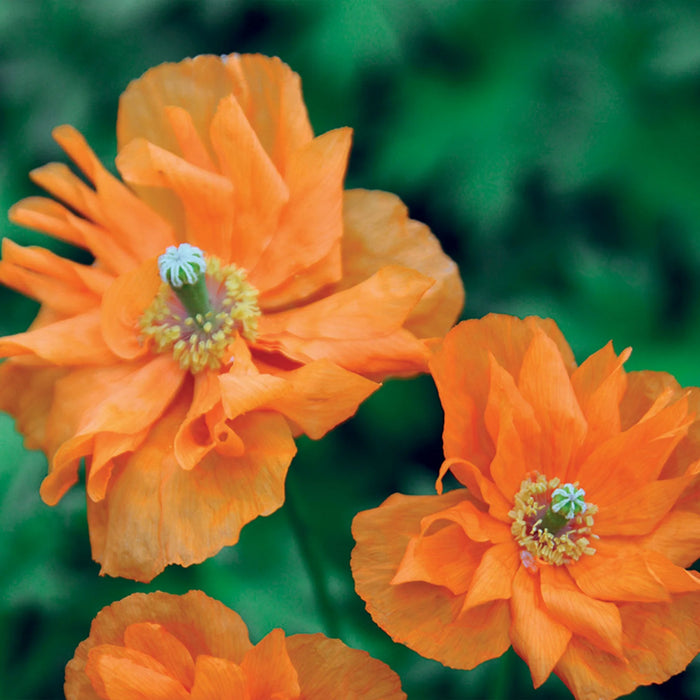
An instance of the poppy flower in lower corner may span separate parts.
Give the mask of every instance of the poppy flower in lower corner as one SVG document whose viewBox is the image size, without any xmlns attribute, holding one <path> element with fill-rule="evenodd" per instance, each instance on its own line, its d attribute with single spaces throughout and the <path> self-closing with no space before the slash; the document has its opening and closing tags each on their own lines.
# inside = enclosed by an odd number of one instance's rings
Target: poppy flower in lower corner
<svg viewBox="0 0 700 700">
<path fill-rule="evenodd" d="M 682 389 L 670 375 L 657 372 L 624 372 L 629 350 L 617 356 L 610 343 L 577 367 L 569 346 L 552 320 L 492 315 L 461 323 L 448 333 L 430 363 L 445 415 L 443 438 L 445 457 L 438 479 L 438 495 L 418 496 L 393 495 L 377 508 L 355 516 L 352 567 L 357 589 L 375 622 L 395 640 L 450 667 L 469 669 L 512 648 L 527 662 L 536 688 L 555 672 L 579 700 L 620 697 L 642 684 L 661 683 L 683 670 L 700 650 L 700 574 L 689 569 L 700 555 L 700 389 Z M 464 487 L 442 493 L 442 481 L 448 469 Z"/>
<path fill-rule="evenodd" d="M 275 629 L 255 646 L 250 642 L 245 624 L 237 613 L 199 591 L 191 591 L 181 596 L 158 592 L 148 594 L 136 593 L 103 609 L 93 621 L 89 637 L 79 645 L 73 658 L 66 667 L 65 694 L 67 700 L 265 700 L 272 697 L 281 700 L 343 698 L 349 700 L 406 700 L 398 676 L 387 666 L 364 652 L 347 647 L 341 641 L 318 634 L 285 635 L 281 629 Z"/>
<path fill-rule="evenodd" d="M 148 581 L 170 563 L 195 564 L 237 541 L 242 527 L 257 516 L 270 514 L 283 504 L 285 475 L 296 449 L 293 437 L 303 433 L 315 439 L 349 417 L 384 378 L 427 371 L 427 338 L 443 335 L 454 323 L 464 300 L 458 270 L 426 226 L 410 219 L 402 202 L 389 193 L 342 189 L 352 132 L 344 127 L 314 138 L 302 97 L 299 76 L 277 58 L 236 54 L 200 57 L 153 68 L 126 88 L 119 105 L 117 167 L 124 181 L 110 175 L 78 132 L 64 125 L 53 133 L 90 184 L 56 162 L 32 171 L 32 179 L 57 199 L 30 197 L 12 207 L 10 219 L 87 250 L 95 262 L 81 265 L 38 247 L 25 248 L 4 239 L 0 281 L 42 303 L 30 330 L 0 340 L 0 408 L 14 416 L 28 448 L 44 450 L 51 464 L 40 491 L 44 501 L 53 506 L 77 480 L 81 460 L 85 459 L 89 530 L 93 556 L 107 574 Z"/>
</svg>

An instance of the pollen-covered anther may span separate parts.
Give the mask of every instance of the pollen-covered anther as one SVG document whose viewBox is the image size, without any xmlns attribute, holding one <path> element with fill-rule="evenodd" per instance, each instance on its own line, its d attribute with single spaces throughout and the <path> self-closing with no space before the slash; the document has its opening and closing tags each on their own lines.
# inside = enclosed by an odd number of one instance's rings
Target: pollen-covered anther
<svg viewBox="0 0 700 700">
<path fill-rule="evenodd" d="M 593 516 L 597 511 L 597 506 L 585 502 L 585 492 L 577 483 L 560 485 L 560 480 L 556 478 L 549 480 L 543 475 L 537 475 L 535 479 L 528 478 L 521 483 L 521 488 L 514 498 L 515 504 L 509 515 L 513 520 L 511 532 L 524 551 L 540 562 L 556 565 L 567 564 L 578 560 L 582 556 L 595 554 L 595 549 L 590 546 L 591 540 L 598 537 L 591 531 L 594 524 Z"/>
<path fill-rule="evenodd" d="M 161 276 L 164 281 L 149 308 L 145 311 L 140 320 L 141 335 L 144 341 L 150 340 L 155 351 L 160 353 L 171 352 L 182 368 L 195 373 L 207 368 L 216 370 L 225 363 L 229 346 L 238 333 L 251 342 L 256 338 L 259 313 L 258 292 L 246 279 L 245 271 L 233 265 L 224 266 L 214 256 L 206 259 L 205 270 L 200 270 L 191 281 L 183 279 L 189 272 L 177 273 L 176 278 L 183 283 L 179 286 L 170 282 L 171 272 L 175 275 L 175 261 L 171 271 L 164 276 L 161 268 Z M 203 301 L 197 300 L 191 304 L 182 291 L 196 284 L 204 291 Z M 198 267 L 195 253 L 193 266 Z M 167 251 L 159 260 L 159 268 L 165 255 Z"/>
</svg>

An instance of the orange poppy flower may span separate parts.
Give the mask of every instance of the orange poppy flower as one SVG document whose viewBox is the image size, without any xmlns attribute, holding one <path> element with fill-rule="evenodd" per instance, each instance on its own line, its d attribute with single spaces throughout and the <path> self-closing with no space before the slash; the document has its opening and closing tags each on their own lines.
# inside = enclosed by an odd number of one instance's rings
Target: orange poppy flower
<svg viewBox="0 0 700 700">
<path fill-rule="evenodd" d="M 103 609 L 93 621 L 89 637 L 79 645 L 73 658 L 66 666 L 65 695 L 68 700 L 264 700 L 268 698 L 322 700 L 338 696 L 338 688 L 343 689 L 343 697 L 367 700 L 397 700 L 407 698 L 401 689 L 399 677 L 387 666 L 364 652 L 347 647 L 341 641 L 318 634 L 299 634 L 286 637 L 282 629 L 275 629 L 254 647 L 249 640 L 246 626 L 238 614 L 200 591 L 191 591 L 181 596 L 158 592 L 148 594 L 136 593 Z"/>
<path fill-rule="evenodd" d="M 356 542 L 351 561 L 357 590 L 375 621 L 396 640 L 448 666 L 469 669 L 506 651 L 510 645 L 528 664 L 536 688 L 554 671 L 578 698 L 611 698 L 631 692 L 638 685 L 660 683 L 684 669 L 700 649 L 700 575 L 688 568 L 700 554 L 700 418 L 700 389 L 682 390 L 670 375 L 650 372 L 624 373 L 628 350 L 617 357 L 610 343 L 577 367 L 560 330 L 549 320 L 492 315 L 458 324 L 446 337 L 429 363 L 446 413 L 443 437 L 445 456 L 437 484 L 439 496 L 392 496 L 378 508 L 358 514 L 352 526 Z M 449 469 L 464 487 L 442 494 L 441 480 Z"/>
<path fill-rule="evenodd" d="M 408 218 L 405 206 L 391 193 L 342 189 L 352 131 L 344 127 L 314 138 L 302 98 L 299 77 L 279 60 L 256 55 L 206 56 L 156 67 L 128 86 L 119 105 L 117 166 L 126 184 L 108 173 L 77 131 L 64 125 L 53 134 L 93 187 L 89 186 L 62 164 L 51 163 L 32 172 L 32 179 L 56 198 L 30 197 L 11 208 L 10 219 L 90 251 L 94 265 L 77 264 L 41 248 L 23 248 L 5 239 L 0 281 L 40 301 L 41 309 L 30 331 L 0 339 L 0 356 L 11 357 L 0 367 L 0 408 L 14 415 L 28 447 L 44 450 L 51 467 L 40 491 L 45 503 L 55 504 L 77 479 L 81 459 L 85 459 L 91 546 L 103 573 L 148 581 L 170 563 L 193 564 L 236 542 L 242 526 L 257 516 L 271 513 L 284 502 L 284 476 L 295 451 L 293 437 L 302 433 L 316 439 L 350 416 L 384 377 L 427 371 L 426 338 L 446 333 L 464 302 L 458 271 L 427 227 Z"/>
</svg>

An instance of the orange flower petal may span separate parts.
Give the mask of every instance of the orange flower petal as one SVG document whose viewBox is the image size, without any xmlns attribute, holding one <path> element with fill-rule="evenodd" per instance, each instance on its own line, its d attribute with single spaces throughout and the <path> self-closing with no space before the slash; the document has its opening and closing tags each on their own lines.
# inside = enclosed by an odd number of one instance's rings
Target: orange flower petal
<svg viewBox="0 0 700 700">
<path fill-rule="evenodd" d="M 105 343 L 101 335 L 99 311 L 91 310 L 26 332 L 0 338 L 0 357 L 30 354 L 56 366 L 109 364 L 114 361 L 114 355 Z M 75 342 L 78 337 L 81 342 Z"/>
<path fill-rule="evenodd" d="M 196 675 L 191 694 L 187 696 L 193 700 L 252 700 L 247 691 L 247 680 L 243 669 L 238 665 L 228 660 L 202 655 L 196 659 Z"/>
<path fill-rule="evenodd" d="M 334 130 L 316 138 L 294 154 L 285 173 L 285 178 L 289 191 L 289 201 L 284 210 L 277 233 L 266 245 L 260 257 L 250 269 L 250 281 L 261 290 L 261 306 L 266 309 L 283 306 L 314 293 L 324 286 L 338 281 L 343 274 L 340 255 L 340 247 L 343 234 L 342 206 L 343 182 L 351 141 L 352 130 L 346 128 Z M 325 261 L 323 268 L 314 269 L 312 265 L 321 260 Z M 304 272 L 310 268 L 314 274 L 309 276 Z"/>
<path fill-rule="evenodd" d="M 587 359 L 571 374 L 571 383 L 587 424 L 587 432 L 584 443 L 578 451 L 577 460 L 581 461 L 599 444 L 620 432 L 621 427 L 619 406 L 627 388 L 627 377 L 622 366 L 631 354 L 631 348 L 627 348 L 620 356 L 615 355 L 611 342 Z"/>
<path fill-rule="evenodd" d="M 102 564 L 102 572 L 148 582 L 168 564 L 173 563 L 189 566 L 217 553 L 221 548 L 237 542 L 241 528 L 255 517 L 272 513 L 284 503 L 284 481 L 287 469 L 296 450 L 288 425 L 281 416 L 270 413 L 256 412 L 238 417 L 232 426 L 247 448 L 242 456 L 233 458 L 211 452 L 191 471 L 184 470 L 177 464 L 172 447 L 172 436 L 186 413 L 186 397 L 181 397 L 155 425 L 140 448 L 126 459 L 114 475 L 110 484 L 109 498 L 99 502 L 88 501 L 88 512 L 93 558 Z"/>
<path fill-rule="evenodd" d="M 293 425 L 297 434 L 302 432 L 314 439 L 319 439 L 328 431 L 354 414 L 361 402 L 377 389 L 380 385 L 355 373 L 348 371 L 325 360 L 319 360 L 282 375 L 290 390 L 270 401 L 269 407 L 282 413 Z"/>
<path fill-rule="evenodd" d="M 554 341 L 561 354 L 566 367 L 574 367 L 573 356 L 561 333 L 552 321 L 530 317 L 524 320 L 502 315 L 490 314 L 482 319 L 462 322 L 447 335 L 430 361 L 430 369 L 436 383 L 445 415 L 443 438 L 445 457 L 465 457 L 484 472 L 493 455 L 493 447 L 482 420 L 487 400 L 489 385 L 489 353 L 493 356 L 500 366 L 513 377 L 518 377 L 525 352 L 532 341 L 535 329 L 540 328 Z"/>
<path fill-rule="evenodd" d="M 44 197 L 32 196 L 23 199 L 11 207 L 8 213 L 8 217 L 13 223 L 43 232 L 80 247 L 88 247 L 82 233 L 73 223 L 79 219 L 70 213 L 68 209 L 55 201 Z"/>
<path fill-rule="evenodd" d="M 231 238 L 233 233 L 233 211 L 231 204 L 233 185 L 225 176 L 198 167 L 142 139 L 135 139 L 120 150 L 116 160 L 117 167 L 124 180 L 133 185 L 171 189 L 176 195 L 184 212 L 186 237 L 193 245 L 198 246 L 209 254 L 229 259 Z M 164 252 L 165 246 L 158 252 Z M 180 207 L 174 211 L 180 212 Z"/>
<path fill-rule="evenodd" d="M 104 340 L 115 355 L 123 359 L 130 360 L 144 355 L 148 350 L 146 344 L 141 341 L 138 328 L 138 320 L 152 301 L 161 284 L 155 260 L 151 259 L 128 273 L 117 278 L 104 294 L 101 307 L 101 327 Z"/>
<path fill-rule="evenodd" d="M 535 689 L 547 679 L 564 652 L 572 636 L 572 631 L 566 626 L 558 622 L 549 615 L 540 593 L 537 579 L 521 566 L 515 574 L 510 602 L 512 620 L 510 632 L 513 648 L 528 664 Z"/>
<path fill-rule="evenodd" d="M 442 336 L 455 322 L 464 304 L 464 290 L 456 264 L 444 254 L 438 241 L 427 226 L 409 218 L 406 206 L 395 195 L 385 192 L 356 189 L 345 192 L 343 212 L 345 229 L 343 240 L 343 279 L 335 289 L 349 288 L 368 278 L 384 266 L 396 264 L 414 269 L 435 281 L 410 314 L 406 327 L 418 337 Z"/>
<path fill-rule="evenodd" d="M 540 465 L 531 465 L 534 469 L 552 478 L 557 476 L 566 482 L 569 464 L 583 442 L 588 427 L 571 385 L 567 366 L 556 343 L 539 329 L 523 357 L 518 383 L 521 394 L 534 410 L 535 417 L 542 431 L 540 446 Z"/>
<path fill-rule="evenodd" d="M 640 545 L 645 549 L 662 553 L 678 566 L 689 567 L 697 560 L 697 553 L 700 549 L 700 518 L 698 514 L 685 511 L 676 511 L 668 514 L 654 531 L 640 541 Z"/>
<path fill-rule="evenodd" d="M 89 651 L 86 672 L 94 687 L 99 688 L 101 698 L 108 700 L 188 700 L 189 694 L 180 682 L 170 676 L 162 665 L 145 654 L 122 648 L 103 645 Z"/>
<path fill-rule="evenodd" d="M 548 612 L 556 621 L 570 629 L 575 635 L 579 635 L 588 639 L 601 649 L 620 658 L 624 658 L 622 646 L 622 623 L 618 607 L 612 603 L 608 603 L 596 600 L 582 593 L 578 588 L 565 568 L 553 566 L 543 566 L 540 570 L 540 593 Z"/>
<path fill-rule="evenodd" d="M 190 163 L 199 168 L 216 173 L 216 167 L 206 146 L 196 128 L 191 113 L 181 107 L 166 104 L 163 109 L 169 125 L 176 138 L 178 146 L 183 158 Z"/>
<path fill-rule="evenodd" d="M 284 632 L 280 628 L 271 632 L 252 649 L 247 653 L 240 665 L 248 679 L 248 689 L 251 700 L 265 700 L 270 697 L 279 700 L 294 700 L 299 697 L 301 691 L 296 672 L 287 652 Z"/>
<path fill-rule="evenodd" d="M 587 595 L 598 600 L 609 601 L 652 602 L 669 601 L 670 597 L 665 587 L 650 570 L 641 552 L 627 552 L 609 538 L 595 543 L 596 554 L 582 558 L 567 567 L 572 577 L 580 589 Z"/>
<path fill-rule="evenodd" d="M 54 367 L 39 368 L 34 365 L 23 364 L 20 360 L 11 358 L 0 364 L 0 410 L 9 413 L 15 418 L 15 428 L 25 437 L 25 446 L 29 449 L 42 449 L 48 454 L 52 454 L 57 445 L 48 439 L 46 430 L 48 414 L 51 408 L 53 387 L 68 370 Z"/>
<path fill-rule="evenodd" d="M 687 412 L 687 402 L 682 400 L 672 404 L 599 445 L 577 470 L 576 477 L 585 488 L 588 498 L 597 505 L 614 504 L 619 500 L 621 493 L 627 493 L 658 477 L 668 457 L 687 432 L 690 421 Z"/>
<path fill-rule="evenodd" d="M 176 394 L 183 378 L 183 371 L 167 356 L 161 356 L 144 364 L 111 388 L 111 392 L 97 404 L 77 427 L 75 435 L 64 442 L 53 457 L 51 471 L 42 484 L 42 497 L 52 500 L 64 492 L 67 480 L 72 482 L 78 469 L 80 459 L 93 453 L 97 436 L 102 433 L 112 433 L 114 441 L 106 449 L 110 454 L 107 459 L 97 461 L 89 471 L 87 479 L 87 493 L 95 501 L 104 497 L 107 485 L 105 475 L 100 476 L 100 467 L 111 464 L 111 459 L 119 453 L 132 450 L 142 442 L 144 429 L 158 419 Z M 128 411 L 124 411 L 124 406 L 133 407 Z"/>
<path fill-rule="evenodd" d="M 487 549 L 475 571 L 465 598 L 462 614 L 476 607 L 495 600 L 508 600 L 512 594 L 512 584 L 514 576 L 520 565 L 518 548 L 512 540 L 495 544 Z"/>
<path fill-rule="evenodd" d="M 305 700 L 327 700 L 337 695 L 338 689 L 342 688 L 347 697 L 362 698 L 362 700 L 405 700 L 406 696 L 402 691 L 399 677 L 385 664 L 369 656 L 366 652 L 350 648 L 338 640 L 327 638 L 320 634 L 298 634 L 286 638 L 287 651 L 297 673 Z"/>
<path fill-rule="evenodd" d="M 652 482 L 618 497 L 616 501 L 610 504 L 602 504 L 595 516 L 595 533 L 600 536 L 609 535 L 644 535 L 656 528 L 662 518 L 671 510 L 681 494 L 694 477 L 690 476 Z"/>
<path fill-rule="evenodd" d="M 167 223 L 156 214 L 127 187 L 104 168 L 81 134 L 71 126 L 64 125 L 53 129 L 52 134 L 54 138 L 85 174 L 94 184 L 100 203 L 101 210 L 105 218 L 105 229 L 123 249 L 133 256 L 134 261 L 146 259 L 159 254 L 169 245 L 173 243 L 173 231 Z"/>
<path fill-rule="evenodd" d="M 132 625 L 146 622 L 155 623 L 174 636 L 186 647 L 192 658 L 209 655 L 239 663 L 247 651 L 252 648 L 245 625 L 237 613 L 199 591 L 191 591 L 181 596 L 158 592 L 147 594 L 139 593 L 133 594 L 104 608 L 93 620 L 89 637 L 79 645 L 73 658 L 66 667 L 65 693 L 68 700 L 96 700 L 98 696 L 85 672 L 88 656 L 91 650 L 102 645 L 111 645 L 113 654 L 129 655 L 133 656 L 144 653 L 123 649 L 125 631 Z M 158 662 L 151 658 L 151 665 L 155 667 Z"/>
<path fill-rule="evenodd" d="M 502 368 L 492 356 L 490 356 L 490 386 L 484 418 L 487 429 L 495 445 L 495 453 L 490 466 L 491 476 L 503 495 L 509 502 L 519 490 L 523 480 L 533 467 L 541 462 L 540 452 L 541 430 L 531 406 L 523 397 L 516 386 L 513 377 Z"/>
<path fill-rule="evenodd" d="M 476 544 L 470 540 L 459 525 L 450 524 L 431 534 L 422 535 L 410 540 L 396 574 L 391 581 L 392 585 L 415 581 L 422 581 L 447 588 L 455 595 L 464 594 L 469 587 L 475 571 L 488 545 Z"/>
<path fill-rule="evenodd" d="M 98 304 L 100 296 L 112 281 L 111 276 L 96 268 L 74 263 L 43 249 L 18 246 L 6 237 L 2 242 L 2 261 L 0 261 L 0 282 L 29 297 L 33 298 L 64 316 L 83 313 Z"/>
<path fill-rule="evenodd" d="M 159 662 L 171 677 L 175 679 L 186 688 L 190 688 L 194 680 L 195 668 L 193 658 L 189 651 L 181 641 L 161 624 L 150 622 L 137 622 L 129 625 L 124 632 L 124 643 L 128 648 L 142 653 Z"/>
<path fill-rule="evenodd" d="M 420 532 L 422 518 L 450 507 L 466 499 L 465 491 L 459 490 L 440 496 L 404 496 L 396 493 L 376 509 L 359 513 L 354 519 L 352 528 L 356 544 L 352 554 L 351 563 L 357 592 L 365 601 L 367 609 L 377 624 L 396 641 L 406 644 L 419 653 L 447 665 L 459 668 L 472 668 L 485 660 L 499 656 L 511 645 L 508 634 L 510 619 L 507 601 L 498 601 L 480 606 L 460 617 L 463 596 L 455 596 L 446 588 L 421 582 L 406 583 L 394 585 L 390 583 L 398 568 L 410 540 Z"/>
<path fill-rule="evenodd" d="M 304 362 L 314 359 L 327 359 L 349 370 L 369 374 L 396 369 L 395 373 L 420 370 L 427 358 L 427 348 L 412 335 L 401 329 L 401 324 L 432 282 L 418 273 L 406 268 L 391 266 L 383 269 L 361 284 L 300 308 L 264 316 L 260 319 L 258 344 L 261 348 L 282 352 L 288 357 Z"/>
<path fill-rule="evenodd" d="M 469 462 L 457 458 L 444 461 L 436 485 L 439 494 L 442 490 L 441 479 L 449 468 L 459 480 L 474 495 L 489 506 L 488 512 L 494 519 L 506 523 L 510 526 L 512 520 L 508 514 L 513 504 L 504 497 L 502 493 L 493 482 L 483 476 L 477 467 Z"/>
<path fill-rule="evenodd" d="M 621 660 L 594 647 L 584 640 L 575 637 L 555 670 L 578 699 L 598 698 L 611 699 L 629 693 L 637 686 L 664 682 L 672 675 L 683 671 L 696 654 L 700 644 L 700 630 L 696 622 L 700 617 L 700 597 L 697 593 L 675 597 L 673 605 L 662 604 L 626 605 L 620 608 L 623 623 L 625 660 Z"/>
</svg>

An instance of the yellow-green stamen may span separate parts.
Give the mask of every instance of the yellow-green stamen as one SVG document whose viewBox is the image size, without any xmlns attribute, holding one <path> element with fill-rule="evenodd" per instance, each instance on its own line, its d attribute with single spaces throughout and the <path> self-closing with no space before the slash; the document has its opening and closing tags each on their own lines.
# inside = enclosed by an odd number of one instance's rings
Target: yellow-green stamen
<svg viewBox="0 0 700 700">
<path fill-rule="evenodd" d="M 233 265 L 223 266 L 217 258 L 209 257 L 205 262 L 202 255 L 204 269 L 197 260 L 199 249 L 189 246 L 193 250 L 184 250 L 185 255 L 178 257 L 169 248 L 170 259 L 162 263 L 165 255 L 158 260 L 163 283 L 155 298 L 140 320 L 141 335 L 145 340 L 150 339 L 156 352 L 171 352 L 182 368 L 195 373 L 207 368 L 217 369 L 228 362 L 226 357 L 229 346 L 238 332 L 249 341 L 255 340 L 260 312 L 257 300 L 259 292 L 246 281 L 245 271 Z"/>
<path fill-rule="evenodd" d="M 569 564 L 584 555 L 592 555 L 596 550 L 590 546 L 591 538 L 598 538 L 591 531 L 594 521 L 592 516 L 597 512 L 597 506 L 584 502 L 585 492 L 577 483 L 560 485 L 560 479 L 549 480 L 543 475 L 538 475 L 534 481 L 530 478 L 523 481 L 520 490 L 515 496 L 515 504 L 509 515 L 513 520 L 511 531 L 518 544 L 536 560 L 555 565 Z"/>
</svg>

